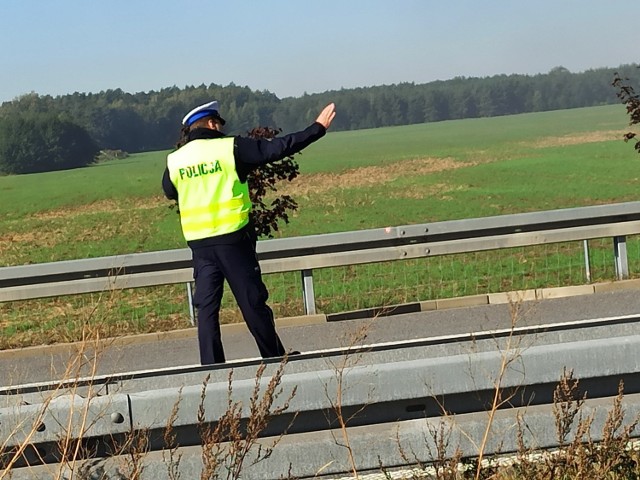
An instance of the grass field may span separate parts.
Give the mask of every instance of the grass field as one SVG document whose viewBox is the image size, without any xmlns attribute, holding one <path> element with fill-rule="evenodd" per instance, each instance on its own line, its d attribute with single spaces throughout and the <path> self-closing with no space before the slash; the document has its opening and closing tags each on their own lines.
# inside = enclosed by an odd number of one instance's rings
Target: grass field
<svg viewBox="0 0 640 480">
<path fill-rule="evenodd" d="M 637 200 L 640 183 L 640 157 L 621 138 L 629 123 L 622 104 L 582 109 L 347 132 L 332 132 L 298 156 L 302 176 L 282 188 L 293 195 L 300 205 L 290 224 L 282 227 L 277 236 L 295 236 L 389 226 Z M 150 152 L 82 169 L 31 175 L 0 177 L 0 265 L 16 265 L 185 247 L 176 214 L 161 194 L 160 181 L 167 152 Z M 429 265 L 417 261 L 408 267 L 397 265 L 384 277 L 372 265 L 318 273 L 319 307 L 334 311 L 365 306 L 348 299 L 381 291 L 374 301 L 395 302 L 531 285 L 507 283 L 495 276 L 516 269 L 518 277 L 529 277 L 513 258 L 500 268 L 494 258 L 482 258 L 476 261 L 443 259 Z M 73 339 L 77 317 L 94 312 L 94 297 L 0 305 L 1 347 L 47 342 L 58 329 L 68 330 L 57 338 Z M 178 311 L 162 299 L 171 298 L 176 305 L 184 302 L 184 292 L 176 287 L 122 293 L 127 307 L 118 307 L 118 315 L 109 328 L 110 335 L 185 326 L 184 303 Z M 298 312 L 287 304 L 289 297 L 296 296 L 298 277 L 292 274 L 271 280 L 272 301 L 279 316 Z M 533 256 L 545 262 L 563 262 L 570 257 L 568 269 L 580 272 L 580 246 L 573 245 L 532 253 L 514 252 L 531 265 Z M 552 273 L 559 278 L 534 278 L 534 285 L 562 284 L 576 280 Z M 484 271 L 479 262 L 489 262 L 492 271 Z M 428 280 L 417 279 L 430 271 Z M 405 277 L 417 277 L 408 284 Z M 353 277 L 361 278 L 350 287 Z"/>
</svg>

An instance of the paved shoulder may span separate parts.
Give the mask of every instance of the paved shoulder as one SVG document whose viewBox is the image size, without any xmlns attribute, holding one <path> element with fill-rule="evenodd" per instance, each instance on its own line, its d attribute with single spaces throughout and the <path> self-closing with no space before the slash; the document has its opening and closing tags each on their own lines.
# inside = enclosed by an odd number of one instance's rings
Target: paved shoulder
<svg viewBox="0 0 640 480">
<path fill-rule="evenodd" d="M 286 320 L 279 323 L 278 329 L 286 348 L 304 351 L 313 351 L 359 344 L 370 344 L 508 328 L 515 322 L 518 326 L 640 314 L 640 291 L 632 289 L 586 295 L 530 301 L 514 304 L 486 305 L 402 314 L 375 318 L 287 326 Z M 91 373 L 94 353 L 98 359 L 95 374 L 104 374 L 198 364 L 199 360 L 195 328 L 179 331 L 117 339 L 83 351 L 75 344 L 0 351 L 0 384 L 4 386 L 55 380 L 65 377 L 85 376 Z M 258 357 L 254 341 L 243 324 L 223 327 L 223 339 L 228 360 Z"/>
</svg>

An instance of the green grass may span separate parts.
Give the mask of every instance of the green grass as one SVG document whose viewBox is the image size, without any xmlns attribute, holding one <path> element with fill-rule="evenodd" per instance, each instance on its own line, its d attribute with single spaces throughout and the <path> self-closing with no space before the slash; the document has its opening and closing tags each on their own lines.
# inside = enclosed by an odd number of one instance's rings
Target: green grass
<svg viewBox="0 0 640 480">
<path fill-rule="evenodd" d="M 330 132 L 324 139 L 312 145 L 298 157 L 302 173 L 337 172 L 368 165 L 385 165 L 405 159 L 429 157 L 449 157 L 462 161 L 472 161 L 478 157 L 508 160 L 523 156 L 532 150 L 530 144 L 538 139 L 597 131 L 625 130 L 627 121 L 623 105 L 609 106 L 481 119 L 451 121 L 428 124 L 344 132 Z M 0 191 L 8 201 L 0 203 L 0 218 L 3 222 L 48 210 L 126 198 L 134 200 L 161 194 L 160 181 L 167 152 L 148 152 L 82 169 L 26 175 L 0 177 Z M 629 159 L 634 158 L 634 152 L 623 144 L 619 147 L 619 153 Z M 587 159 L 592 157 L 593 144 L 586 144 Z"/>
<path fill-rule="evenodd" d="M 297 218 L 289 225 L 283 227 L 281 235 L 288 236 L 344 231 L 387 226 L 477 217 L 628 201 L 637 200 L 640 189 L 640 161 L 624 142 L 611 141 L 600 144 L 578 145 L 547 149 L 510 159 L 421 176 L 412 176 L 411 172 L 389 183 L 360 188 L 352 187 L 346 190 L 334 190 L 309 199 L 301 199 Z"/>
<path fill-rule="evenodd" d="M 294 196 L 300 205 L 290 224 L 282 226 L 276 237 L 316 234 L 637 200 L 640 183 L 640 159 L 631 146 L 620 140 L 628 122 L 623 106 L 612 106 L 347 132 L 332 132 L 298 157 L 303 175 L 319 175 L 314 182 L 324 188 L 316 192 Z M 32 175 L 0 177 L 0 191 L 5 202 L 0 202 L 0 265 L 18 265 L 185 247 L 176 213 L 162 194 L 160 183 L 167 152 L 150 152 L 81 169 Z M 326 313 L 433 298 L 584 283 L 582 244 L 576 243 L 563 247 L 542 247 L 335 269 L 315 271 L 318 307 Z M 82 296 L 61 301 L 41 301 L 0 305 L 0 329 L 11 345 L 47 338 L 51 328 L 67 329 L 63 335 L 73 337 L 93 300 Z M 144 290 L 146 296 L 126 294 L 117 308 L 115 324 L 108 323 L 108 332 L 130 332 L 188 326 L 186 300 L 181 286 Z M 299 274 L 266 276 L 273 307 L 278 316 L 302 313 Z M 612 279 L 611 246 L 604 241 L 593 248 L 594 279 Z M 426 174 L 416 174 L 408 161 L 428 158 L 457 167 Z M 633 267 L 639 262 L 637 240 L 629 254 Z M 380 168 L 374 174 L 348 170 L 371 166 Z M 344 173 L 351 175 L 350 183 L 325 174 Z M 226 321 L 238 320 L 238 312 L 226 314 Z M 47 321 L 33 320 L 34 309 Z M 226 295 L 227 306 L 233 305 L 231 295 Z"/>
<path fill-rule="evenodd" d="M 504 160 L 529 149 L 520 142 L 531 142 L 542 138 L 597 131 L 624 129 L 627 122 L 622 104 L 601 107 L 478 119 L 470 119 L 406 126 L 333 133 L 326 139 L 308 148 L 302 156 L 300 161 L 302 173 L 333 172 L 366 165 L 377 165 L 400 160 L 427 156 L 450 157 L 460 160 L 473 160 L 475 155 L 490 155 Z M 321 157 L 320 162 L 309 157 Z"/>
</svg>

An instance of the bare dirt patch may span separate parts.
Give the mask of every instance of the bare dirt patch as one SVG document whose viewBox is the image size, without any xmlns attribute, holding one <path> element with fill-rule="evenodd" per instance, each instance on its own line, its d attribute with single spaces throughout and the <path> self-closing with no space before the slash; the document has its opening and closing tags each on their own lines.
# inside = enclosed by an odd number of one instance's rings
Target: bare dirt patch
<svg viewBox="0 0 640 480">
<path fill-rule="evenodd" d="M 72 206 L 68 207 L 34 213 L 30 218 L 43 220 L 47 220 L 72 217 L 86 214 L 103 213 L 114 213 L 127 212 L 134 208 L 137 210 L 146 210 L 161 207 L 166 207 L 168 204 L 168 200 L 160 195 L 147 198 L 137 199 L 134 205 L 123 203 L 112 199 L 108 199 L 83 205 Z"/>
<path fill-rule="evenodd" d="M 170 202 L 160 195 L 150 198 L 137 200 L 133 203 L 119 202 L 112 200 L 107 200 L 85 205 L 80 205 L 54 209 L 34 213 L 27 218 L 38 220 L 41 224 L 31 230 L 21 232 L 11 231 L 0 232 L 0 261 L 9 264 L 17 260 L 13 257 L 24 258 L 30 249 L 52 249 L 59 245 L 67 243 L 90 242 L 97 242 L 123 235 L 137 238 L 143 236 L 148 225 L 139 220 L 146 210 L 168 208 Z M 98 223 L 89 217 L 95 214 L 105 214 L 109 220 Z M 27 261 L 19 259 L 20 264 Z"/>
<path fill-rule="evenodd" d="M 557 137 L 549 137 L 540 139 L 532 143 L 527 142 L 526 145 L 530 145 L 534 148 L 544 148 L 575 145 L 589 143 L 596 143 L 614 140 L 622 140 L 624 132 L 616 130 L 610 130 L 608 131 L 599 131 L 568 135 Z"/>
<path fill-rule="evenodd" d="M 450 158 L 439 158 L 429 157 L 396 162 L 385 165 L 370 166 L 347 170 L 341 173 L 322 173 L 306 175 L 301 175 L 291 183 L 278 186 L 278 192 L 282 194 L 295 195 L 306 195 L 322 193 L 335 189 L 347 189 L 355 187 L 359 188 L 378 185 L 390 182 L 400 177 L 413 176 L 420 176 L 436 172 L 456 169 L 473 165 L 473 163 L 462 163 Z"/>
<path fill-rule="evenodd" d="M 443 183 L 439 183 L 427 187 L 415 185 L 400 191 L 395 191 L 390 193 L 390 198 L 404 198 L 421 200 L 425 198 L 436 198 L 440 200 L 451 200 L 453 197 L 448 193 L 468 189 L 468 186 L 459 185 L 455 186 L 450 184 Z"/>
<path fill-rule="evenodd" d="M 46 246 L 51 247 L 58 243 L 56 239 L 57 238 L 56 233 L 62 233 L 60 232 L 49 232 L 45 235 L 41 232 L 30 231 L 22 233 L 11 232 L 0 236 L 0 251 L 3 255 L 11 249 L 16 247 L 16 245 Z"/>
</svg>

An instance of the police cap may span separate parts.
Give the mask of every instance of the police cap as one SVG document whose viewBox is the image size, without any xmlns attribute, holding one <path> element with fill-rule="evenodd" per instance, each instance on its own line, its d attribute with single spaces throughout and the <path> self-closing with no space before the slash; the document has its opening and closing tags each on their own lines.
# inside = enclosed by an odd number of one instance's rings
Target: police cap
<svg viewBox="0 0 640 480">
<path fill-rule="evenodd" d="M 181 123 L 186 126 L 190 126 L 198 120 L 206 117 L 211 116 L 217 119 L 223 125 L 227 122 L 219 115 L 218 108 L 218 101 L 212 101 L 194 108 L 190 112 L 186 114 Z"/>
</svg>

